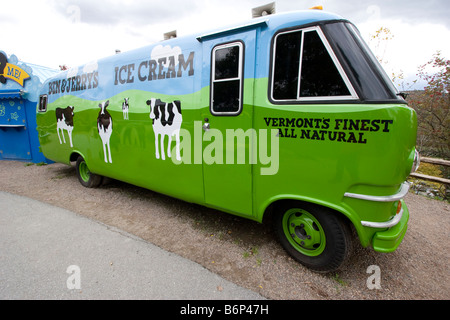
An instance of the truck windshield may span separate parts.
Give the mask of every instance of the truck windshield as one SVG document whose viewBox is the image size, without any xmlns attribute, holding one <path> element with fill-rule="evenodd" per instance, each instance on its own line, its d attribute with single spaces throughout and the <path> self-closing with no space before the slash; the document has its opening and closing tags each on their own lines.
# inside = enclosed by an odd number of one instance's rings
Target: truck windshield
<svg viewBox="0 0 450 320">
<path fill-rule="evenodd" d="M 323 31 L 351 81 L 354 85 L 360 99 L 369 102 L 387 102 L 395 100 L 395 102 L 405 103 L 404 99 L 400 97 L 397 90 L 378 61 L 362 38 L 358 30 L 351 23 L 337 22 L 335 23 L 329 23 L 321 26 Z"/>
</svg>

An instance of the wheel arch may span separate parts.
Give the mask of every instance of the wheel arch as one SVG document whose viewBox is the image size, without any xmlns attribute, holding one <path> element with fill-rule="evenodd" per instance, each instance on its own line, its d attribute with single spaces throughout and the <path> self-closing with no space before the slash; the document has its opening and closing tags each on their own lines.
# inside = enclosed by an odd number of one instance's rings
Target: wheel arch
<svg viewBox="0 0 450 320">
<path fill-rule="evenodd" d="M 77 160 L 79 156 L 84 157 L 82 158 L 86 160 L 85 156 L 80 152 L 78 151 L 74 151 L 70 154 L 69 158 L 69 162 L 73 162 L 77 161 Z"/>
<path fill-rule="evenodd" d="M 313 205 L 330 209 L 335 214 L 341 217 L 356 233 L 362 246 L 366 247 L 369 243 L 369 239 L 366 237 L 358 215 L 349 209 L 331 203 L 316 199 L 302 197 L 295 195 L 280 195 L 265 202 L 258 213 L 258 221 L 264 224 L 268 223 L 272 223 L 272 218 L 276 209 L 289 202 L 296 202 L 301 206 L 302 204 Z"/>
<path fill-rule="evenodd" d="M 90 188 L 94 188 L 98 187 L 102 184 L 103 180 L 103 176 L 91 172 L 84 157 L 81 153 L 73 152 L 70 156 L 70 161 L 76 161 L 75 167 L 78 179 L 81 184 L 85 187 Z"/>
</svg>

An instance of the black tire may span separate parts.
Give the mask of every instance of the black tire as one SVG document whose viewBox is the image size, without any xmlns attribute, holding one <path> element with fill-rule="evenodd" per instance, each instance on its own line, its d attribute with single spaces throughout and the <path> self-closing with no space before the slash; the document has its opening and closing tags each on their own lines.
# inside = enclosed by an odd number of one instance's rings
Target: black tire
<svg viewBox="0 0 450 320">
<path fill-rule="evenodd" d="M 282 246 L 294 259 L 310 269 L 317 272 L 324 273 L 335 271 L 339 269 L 349 256 L 352 249 L 352 243 L 353 237 L 351 229 L 347 222 L 337 213 L 330 209 L 312 204 L 297 202 L 285 202 L 276 209 L 274 217 L 274 229 Z"/>
<path fill-rule="evenodd" d="M 90 172 L 86 162 L 85 161 L 82 156 L 79 156 L 76 162 L 76 171 L 78 179 L 83 186 L 89 188 L 94 188 L 98 187 L 102 183 L 103 177 L 99 175 Z"/>
</svg>

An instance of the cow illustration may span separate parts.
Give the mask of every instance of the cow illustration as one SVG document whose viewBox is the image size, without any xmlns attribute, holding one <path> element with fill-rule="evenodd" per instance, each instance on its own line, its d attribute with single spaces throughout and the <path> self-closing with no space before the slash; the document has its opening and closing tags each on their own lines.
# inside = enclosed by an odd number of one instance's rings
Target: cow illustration
<svg viewBox="0 0 450 320">
<path fill-rule="evenodd" d="M 104 161 L 108 163 L 112 163 L 110 145 L 110 139 L 112 131 L 112 120 L 111 116 L 107 110 L 109 104 L 109 100 L 106 101 L 99 104 L 100 111 L 97 120 L 97 126 L 100 137 L 102 141 L 104 156 Z"/>
<path fill-rule="evenodd" d="M 73 106 L 69 106 L 65 108 L 56 108 L 56 117 L 57 131 L 60 143 L 60 144 L 65 143 L 66 143 L 64 134 L 64 130 L 66 130 L 68 134 L 70 143 L 70 146 L 73 147 L 72 138 L 72 132 L 74 128 L 73 120 L 74 114 L 74 108 Z M 61 140 L 61 136 L 62 134 L 62 142 Z M 60 133 L 61 130 L 61 134 Z"/>
<path fill-rule="evenodd" d="M 129 120 L 128 114 L 129 108 L 129 98 L 124 98 L 124 102 L 122 103 L 123 119 L 125 120 Z"/>
<path fill-rule="evenodd" d="M 165 136 L 168 136 L 168 142 L 167 153 L 168 157 L 171 157 L 171 144 L 173 136 L 175 136 L 176 146 L 176 159 L 181 162 L 180 149 L 180 130 L 182 122 L 181 107 L 181 102 L 177 100 L 169 103 L 164 102 L 159 99 L 152 98 L 146 102 L 150 107 L 150 112 L 149 116 L 153 121 L 153 129 L 155 137 L 155 150 L 156 158 L 159 159 L 165 160 L 164 142 Z M 159 151 L 161 148 L 161 154 Z"/>
</svg>

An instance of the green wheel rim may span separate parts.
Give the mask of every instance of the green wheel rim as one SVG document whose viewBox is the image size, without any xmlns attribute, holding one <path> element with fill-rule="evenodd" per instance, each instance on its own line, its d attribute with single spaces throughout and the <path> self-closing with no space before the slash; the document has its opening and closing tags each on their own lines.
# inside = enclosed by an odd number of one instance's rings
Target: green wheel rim
<svg viewBox="0 0 450 320">
<path fill-rule="evenodd" d="M 292 246 L 298 251 L 307 256 L 318 256 L 324 251 L 326 243 L 326 239 L 324 231 L 321 225 L 313 215 L 303 209 L 293 208 L 285 212 L 282 223 L 283 223 L 283 230 L 286 237 Z"/>
<path fill-rule="evenodd" d="M 79 165 L 79 174 L 80 176 L 83 181 L 88 182 L 90 178 L 90 172 L 87 165 L 85 161 L 82 161 Z"/>
</svg>

